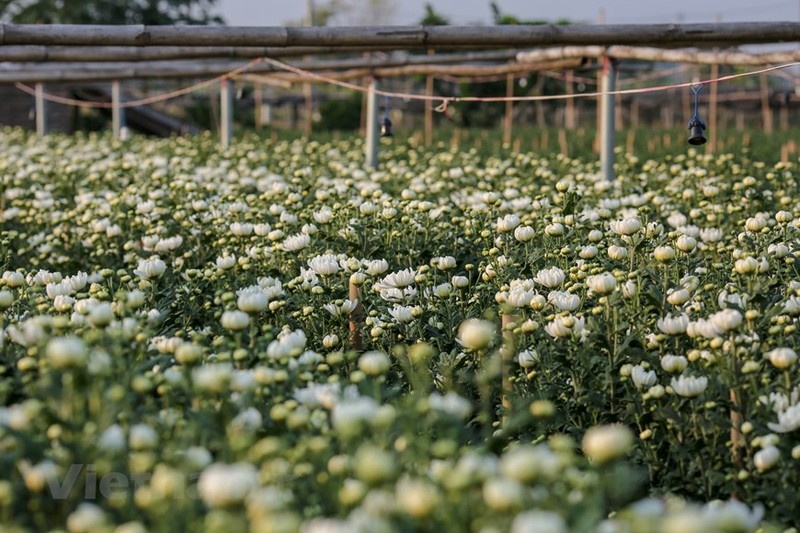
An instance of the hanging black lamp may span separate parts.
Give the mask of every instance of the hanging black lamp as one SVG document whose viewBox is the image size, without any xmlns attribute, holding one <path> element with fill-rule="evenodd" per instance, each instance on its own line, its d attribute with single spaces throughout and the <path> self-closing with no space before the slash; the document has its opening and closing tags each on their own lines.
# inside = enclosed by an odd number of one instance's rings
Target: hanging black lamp
<svg viewBox="0 0 800 533">
<path fill-rule="evenodd" d="M 702 84 L 697 87 L 691 87 L 695 97 L 695 105 L 694 114 L 690 119 L 688 125 L 690 132 L 688 143 L 692 145 L 701 145 L 707 142 L 704 132 L 707 127 L 704 121 L 699 117 L 698 108 L 699 92 L 702 88 Z"/>
</svg>

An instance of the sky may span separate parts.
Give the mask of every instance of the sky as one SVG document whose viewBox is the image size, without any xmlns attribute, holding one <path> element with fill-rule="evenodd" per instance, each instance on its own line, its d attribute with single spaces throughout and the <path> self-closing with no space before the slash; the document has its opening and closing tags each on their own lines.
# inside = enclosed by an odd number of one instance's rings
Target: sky
<svg viewBox="0 0 800 533">
<path fill-rule="evenodd" d="M 524 19 L 556 20 L 566 18 L 577 22 L 594 23 L 598 21 L 601 7 L 605 12 L 606 22 L 612 24 L 635 23 L 692 22 L 743 22 L 766 21 L 800 21 L 800 0 L 703 0 L 671 0 L 667 2 L 655 2 L 648 0 L 572 0 L 550 1 L 522 0 L 498 0 L 501 11 Z M 218 0 L 218 8 L 230 26 L 279 26 L 302 20 L 306 9 L 306 0 Z M 436 11 L 450 18 L 452 24 L 491 24 L 490 0 L 429 0 Z M 390 23 L 401 25 L 415 24 L 423 17 L 425 0 L 388 0 L 394 3 L 394 13 Z M 352 11 L 340 23 L 358 24 L 358 11 Z M 324 5 L 328 0 L 314 0 L 315 5 Z M 346 0 L 354 5 L 367 0 Z"/>
</svg>

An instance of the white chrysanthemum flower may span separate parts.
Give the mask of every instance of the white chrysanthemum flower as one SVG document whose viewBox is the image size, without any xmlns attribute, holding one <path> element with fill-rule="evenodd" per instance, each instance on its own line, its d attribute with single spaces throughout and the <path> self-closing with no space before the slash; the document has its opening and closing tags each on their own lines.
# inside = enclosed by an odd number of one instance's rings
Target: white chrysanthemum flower
<svg viewBox="0 0 800 533">
<path fill-rule="evenodd" d="M 250 317 L 246 312 L 237 310 L 226 310 L 221 317 L 220 322 L 223 328 L 233 331 L 240 331 L 246 328 L 250 322 Z"/>
<path fill-rule="evenodd" d="M 133 450 L 145 450 L 155 448 L 158 443 L 158 436 L 155 430 L 147 424 L 136 424 L 131 426 L 128 437 L 128 445 Z"/>
<path fill-rule="evenodd" d="M 676 378 L 674 376 L 669 384 L 677 395 L 684 397 L 696 397 L 703 393 L 707 387 L 708 383 L 708 378 L 704 376 L 700 377 L 695 377 L 683 375 Z"/>
<path fill-rule="evenodd" d="M 684 371 L 688 364 L 687 358 L 683 356 L 667 354 L 662 357 L 660 362 L 661 366 L 666 372 L 673 373 L 680 373 Z"/>
<path fill-rule="evenodd" d="M 254 230 L 254 225 L 250 223 L 245 223 L 235 222 L 230 224 L 229 228 L 231 232 L 235 236 L 242 237 L 251 235 Z"/>
<path fill-rule="evenodd" d="M 363 263 L 367 273 L 372 276 L 376 276 L 380 275 L 384 273 L 388 270 L 389 266 L 388 262 L 384 259 L 378 259 L 376 260 L 363 260 L 362 263 Z"/>
<path fill-rule="evenodd" d="M 657 381 L 657 377 L 655 371 L 647 371 L 640 365 L 635 365 L 631 371 L 631 378 L 636 387 L 640 389 L 654 385 Z"/>
<path fill-rule="evenodd" d="M 284 239 L 282 246 L 284 251 L 291 252 L 295 252 L 301 250 L 305 248 L 310 244 L 311 240 L 310 236 L 307 234 L 301 233 L 288 236 Z"/>
<path fill-rule="evenodd" d="M 312 215 L 316 223 L 321 224 L 326 224 L 332 220 L 333 216 L 333 212 L 329 207 L 324 207 L 318 211 L 314 212 Z"/>
<path fill-rule="evenodd" d="M 565 279 L 565 272 L 556 266 L 538 271 L 535 277 L 533 278 L 535 282 L 545 287 L 552 289 L 561 285 Z"/>
<path fill-rule="evenodd" d="M 591 427 L 584 435 L 582 442 L 582 448 L 587 457 L 593 461 L 603 463 L 621 456 L 625 455 L 633 445 L 634 441 L 634 436 L 629 428 L 620 424 L 613 424 L 609 425 Z"/>
<path fill-rule="evenodd" d="M 590 289 L 599 294 L 606 294 L 612 292 L 617 285 L 617 281 L 613 274 L 607 272 L 591 276 L 586 278 L 586 284 Z"/>
<path fill-rule="evenodd" d="M 215 261 L 215 266 L 219 269 L 223 270 L 227 270 L 233 268 L 236 263 L 236 259 L 235 255 L 226 255 L 221 256 L 217 257 Z"/>
<path fill-rule="evenodd" d="M 5 271 L 2 276 L 3 281 L 7 287 L 14 288 L 20 287 L 25 284 L 25 278 L 21 273 L 13 271 Z"/>
<path fill-rule="evenodd" d="M 156 256 L 142 260 L 138 263 L 138 268 L 133 271 L 139 277 L 146 280 L 155 279 L 163 275 L 166 270 L 166 263 Z"/>
<path fill-rule="evenodd" d="M 296 357 L 303 353 L 306 345 L 307 339 L 304 331 L 299 329 L 293 331 L 285 330 L 280 333 L 277 339 L 272 341 L 267 348 L 267 355 L 272 359 L 280 359 L 288 357 Z"/>
<path fill-rule="evenodd" d="M 324 305 L 323 308 L 335 317 L 347 316 L 353 312 L 358 305 L 358 300 L 352 301 L 349 299 L 345 299 L 340 302 L 342 303 L 332 302 Z"/>
<path fill-rule="evenodd" d="M 97 531 L 101 531 L 107 528 L 107 516 L 103 509 L 97 505 L 87 502 L 81 502 L 78 506 L 66 519 L 67 530 L 71 533 L 87 533 Z"/>
<path fill-rule="evenodd" d="M 463 346 L 469 349 L 480 350 L 489 346 L 495 338 L 497 332 L 494 323 L 485 320 L 477 319 L 468 319 L 460 323 L 457 340 Z"/>
<path fill-rule="evenodd" d="M 505 233 L 513 231 L 518 227 L 520 223 L 520 219 L 517 215 L 513 214 L 509 214 L 497 219 L 497 231 L 500 233 Z"/>
<path fill-rule="evenodd" d="M 456 288 L 461 289 L 467 288 L 469 285 L 469 279 L 465 276 L 453 276 L 451 280 L 452 285 Z"/>
<path fill-rule="evenodd" d="M 800 426 L 800 404 L 795 404 L 777 412 L 778 423 L 767 422 L 767 425 L 770 430 L 779 433 L 786 433 L 796 431 Z"/>
<path fill-rule="evenodd" d="M 431 260 L 431 264 L 436 268 L 440 270 L 445 271 L 451 270 L 456 267 L 456 259 L 452 256 L 441 256 L 439 257 L 435 257 Z"/>
<path fill-rule="evenodd" d="M 514 231 L 514 236 L 517 241 L 522 242 L 527 242 L 531 240 L 535 235 L 535 229 L 530 226 L 518 226 Z"/>
<path fill-rule="evenodd" d="M 675 306 L 680 306 L 687 302 L 691 298 L 691 294 L 687 289 L 683 288 L 677 289 L 672 289 L 668 291 L 667 297 L 667 301 L 671 304 Z"/>
<path fill-rule="evenodd" d="M 382 288 L 397 288 L 401 289 L 414 283 L 416 273 L 411 267 L 403 270 L 386 275 L 380 282 L 375 284 Z"/>
<path fill-rule="evenodd" d="M 566 311 L 570 312 L 576 310 L 580 305 L 580 297 L 577 295 L 562 291 L 552 291 L 548 293 L 547 300 L 549 303 L 560 311 Z"/>
<path fill-rule="evenodd" d="M 563 518 L 557 513 L 552 511 L 538 510 L 528 510 L 517 515 L 512 523 L 510 533 L 527 533 L 531 532 L 544 533 L 566 533 L 569 529 L 567 524 Z"/>
<path fill-rule="evenodd" d="M 610 229 L 615 233 L 619 235 L 629 236 L 634 234 L 642 228 L 642 222 L 637 218 L 626 218 L 621 220 L 611 222 L 609 225 Z"/>
<path fill-rule="evenodd" d="M 217 508 L 223 508 L 242 503 L 250 492 L 257 488 L 260 484 L 258 470 L 251 463 L 242 463 L 228 464 L 216 463 L 207 467 L 202 471 L 198 483 L 198 491 L 203 501 L 209 506 Z"/>
<path fill-rule="evenodd" d="M 518 364 L 524 369 L 528 370 L 532 368 L 537 364 L 539 360 L 539 356 L 538 352 L 534 349 L 530 349 L 522 351 L 518 354 L 517 359 Z"/>
<path fill-rule="evenodd" d="M 88 348 L 81 338 L 73 336 L 57 337 L 50 340 L 47 345 L 46 350 L 47 359 L 54 368 L 62 369 L 79 367 L 84 364 L 88 356 Z"/>
<path fill-rule="evenodd" d="M 719 330 L 724 333 L 738 328 L 743 323 L 743 316 L 738 310 L 732 309 L 725 309 L 711 315 L 708 320 Z"/>
<path fill-rule="evenodd" d="M 389 314 L 399 323 L 406 323 L 411 322 L 414 318 L 413 313 L 414 307 L 412 306 L 395 305 L 394 307 L 388 310 Z"/>
<path fill-rule="evenodd" d="M 335 274 L 340 271 L 340 267 L 338 259 L 335 255 L 326 254 L 313 257 L 307 261 L 309 268 L 316 274 L 320 276 L 329 276 Z"/>
<path fill-rule="evenodd" d="M 754 454 L 753 459 L 754 464 L 760 473 L 768 470 L 775 466 L 780 459 L 780 451 L 775 445 L 770 445 Z"/>
<path fill-rule="evenodd" d="M 609 246 L 607 252 L 610 259 L 617 261 L 625 260 L 628 256 L 628 249 L 622 246 L 613 245 Z"/>
<path fill-rule="evenodd" d="M 237 291 L 237 306 L 239 310 L 248 313 L 257 313 L 266 310 L 269 305 L 269 299 L 264 290 L 260 286 L 256 285 L 243 288 Z"/>
<path fill-rule="evenodd" d="M 443 396 L 435 392 L 428 397 L 430 409 L 444 412 L 460 419 L 466 419 L 472 412 L 473 407 L 471 402 L 452 391 L 450 391 Z"/>
<path fill-rule="evenodd" d="M 192 370 L 192 381 L 197 390 L 219 393 L 225 392 L 228 388 L 233 372 L 233 367 L 227 363 L 221 363 L 219 364 L 207 364 L 198 367 Z"/>
<path fill-rule="evenodd" d="M 582 317 L 575 317 L 571 315 L 565 316 L 557 316 L 549 323 L 544 328 L 546 333 L 554 338 L 565 338 L 573 336 L 573 334 L 579 334 L 583 332 L 585 327 L 585 319 Z"/>
<path fill-rule="evenodd" d="M 765 355 L 776 368 L 785 370 L 791 366 L 797 361 L 798 357 L 797 353 L 793 349 L 786 347 L 779 348 L 776 348 L 766 353 Z"/>
<path fill-rule="evenodd" d="M 685 314 L 674 316 L 669 314 L 666 316 L 658 319 L 656 323 L 659 330 L 664 333 L 671 335 L 684 334 L 689 323 L 689 317 Z"/>
</svg>

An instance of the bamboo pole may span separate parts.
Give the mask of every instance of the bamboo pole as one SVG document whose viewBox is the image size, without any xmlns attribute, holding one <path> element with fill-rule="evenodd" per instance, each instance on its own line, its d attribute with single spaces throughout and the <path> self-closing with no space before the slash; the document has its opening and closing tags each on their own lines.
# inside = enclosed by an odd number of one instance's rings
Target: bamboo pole
<svg viewBox="0 0 800 533">
<path fill-rule="evenodd" d="M 360 288 L 350 280 L 349 283 L 349 298 L 351 302 L 356 302 L 356 307 L 350 315 L 349 327 L 350 337 L 350 343 L 353 350 L 358 351 L 362 350 L 362 341 L 360 325 L 363 313 L 363 307 L 361 301 Z"/>
<path fill-rule="evenodd" d="M 565 127 L 571 130 L 576 127 L 575 106 L 575 101 L 571 98 L 567 98 L 565 105 Z M 573 70 L 568 70 L 565 75 L 565 91 L 567 95 L 571 95 L 574 93 L 573 80 Z"/>
<path fill-rule="evenodd" d="M 424 103 L 424 145 L 427 147 L 431 146 L 433 139 L 433 100 L 426 100 Z M 427 74 L 426 78 L 425 95 L 429 97 L 433 96 L 434 86 L 434 76 L 431 74 Z M 433 48 L 428 51 L 428 55 L 433 55 Z"/>
<path fill-rule="evenodd" d="M 713 154 L 717 150 L 718 112 L 718 83 L 712 83 L 709 89 L 709 120 L 708 125 L 709 129 L 707 153 Z M 711 79 L 716 79 L 719 75 L 719 65 L 715 63 L 711 65 Z"/>
<path fill-rule="evenodd" d="M 287 27 L 164 26 L 134 25 L 64 25 L 0 24 L 0 45 L 170 46 L 274 46 L 278 47 L 301 46 L 425 46 L 470 45 L 476 47 L 496 45 L 511 46 L 534 46 L 562 44 L 629 45 L 658 43 L 664 45 L 725 45 L 800 41 L 800 22 L 747 22 L 743 23 L 572 25 L 439 26 Z"/>
<path fill-rule="evenodd" d="M 517 62 L 535 62 L 539 61 L 580 57 L 598 57 L 604 54 L 617 59 L 625 59 L 647 61 L 698 64 L 711 64 L 741 66 L 757 66 L 800 61 L 800 50 L 762 53 L 752 53 L 737 51 L 708 52 L 689 49 L 665 49 L 652 47 L 634 46 L 618 46 L 609 46 L 606 50 L 599 46 L 565 46 L 525 51 L 517 53 Z"/>
<path fill-rule="evenodd" d="M 112 99 L 112 130 L 114 138 L 120 139 L 122 135 L 122 129 L 125 124 L 124 108 L 120 105 L 122 100 L 120 80 L 114 80 L 112 83 L 111 93 Z"/>
<path fill-rule="evenodd" d="M 349 53 L 359 53 L 364 50 L 364 46 L 350 47 L 318 46 L 312 47 L 266 47 L 244 46 L 152 46 L 148 47 L 130 46 L 77 46 L 23 45 L 0 46 L 0 62 L 82 62 L 153 61 L 186 59 L 219 58 L 241 59 L 263 57 L 285 58 L 312 55 L 316 56 L 323 55 Z M 396 46 L 369 47 L 376 51 L 389 51 L 396 50 Z M 507 52 L 492 52 L 503 55 L 499 59 L 507 59 L 514 56 L 516 50 Z M 445 47 L 450 50 L 458 50 L 462 47 Z"/>
<path fill-rule="evenodd" d="M 116 79 L 173 78 L 194 78 L 225 74 L 237 68 L 242 67 L 243 63 L 218 63 L 152 65 L 142 64 L 107 66 L 109 65 L 68 68 L 26 68 L 18 70 L 0 70 L 0 83 L 27 82 L 99 81 Z M 442 65 L 436 64 L 396 66 L 377 68 L 355 68 L 347 70 L 322 71 L 317 73 L 338 80 L 349 80 L 366 76 L 390 77 L 420 75 L 482 76 L 533 72 L 574 67 L 580 65 L 581 59 L 567 59 L 535 64 L 514 63 L 499 65 Z M 313 78 L 294 74 L 276 73 L 276 68 L 270 65 L 254 64 L 246 71 L 251 75 L 271 72 L 274 78 L 300 81 Z"/>
<path fill-rule="evenodd" d="M 611 181 L 615 180 L 614 171 L 615 125 L 615 99 L 612 93 L 615 89 L 615 67 L 613 59 L 606 57 L 603 60 L 602 80 L 601 113 L 601 128 L 600 132 L 601 138 L 600 142 L 601 172 L 607 181 Z"/>
<path fill-rule="evenodd" d="M 44 85 L 38 82 L 35 86 L 35 111 L 36 131 L 39 136 L 44 136 L 47 132 L 46 107 L 46 102 L 44 98 Z"/>
<path fill-rule="evenodd" d="M 377 81 L 373 78 L 370 82 L 367 97 L 367 115 L 365 152 L 366 166 L 376 170 L 378 164 L 378 150 L 379 138 L 377 112 L 378 108 L 377 96 L 375 92 L 377 87 Z"/>
<path fill-rule="evenodd" d="M 220 141 L 223 148 L 229 147 L 232 139 L 233 121 L 233 100 L 232 81 L 229 79 L 220 80 Z"/>
<path fill-rule="evenodd" d="M 760 89 L 763 126 L 764 132 L 769 134 L 773 132 L 773 124 L 772 113 L 770 108 L 768 80 L 766 74 L 762 74 L 759 76 L 760 80 Z"/>
<path fill-rule="evenodd" d="M 424 144 L 426 147 L 430 147 L 433 141 L 433 100 L 425 100 L 424 105 Z M 434 84 L 434 79 L 433 75 L 429 74 L 426 77 L 425 95 L 429 97 L 433 96 Z"/>
<path fill-rule="evenodd" d="M 257 81 L 253 83 L 254 91 L 254 123 L 257 130 L 261 129 L 263 126 L 263 90 L 262 83 Z"/>
<path fill-rule="evenodd" d="M 514 84 L 515 78 L 513 74 L 508 74 L 506 80 L 506 97 L 509 98 L 505 103 L 504 131 L 503 142 L 505 146 L 510 146 L 512 138 L 513 114 L 513 101 L 509 99 L 514 95 Z"/>
<path fill-rule="evenodd" d="M 511 403 L 510 398 L 513 392 L 513 388 L 511 380 L 511 370 L 516 352 L 516 338 L 513 331 L 515 316 L 504 312 L 501 316 L 502 342 L 501 356 L 502 374 L 502 399 L 501 397 L 503 415 L 502 420 L 503 426 L 506 426 L 511 408 Z"/>
</svg>

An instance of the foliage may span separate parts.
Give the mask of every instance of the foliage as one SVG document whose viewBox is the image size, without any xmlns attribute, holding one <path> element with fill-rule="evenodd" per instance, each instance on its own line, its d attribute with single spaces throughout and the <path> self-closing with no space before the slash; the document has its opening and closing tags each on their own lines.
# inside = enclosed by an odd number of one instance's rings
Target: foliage
<svg viewBox="0 0 800 533">
<path fill-rule="evenodd" d="M 323 101 L 320 105 L 320 114 L 321 118 L 317 125 L 322 131 L 343 130 L 357 130 L 360 126 L 360 122 L 362 107 L 362 95 L 359 93 L 353 93 L 348 95 L 346 99 L 332 99 Z"/>
<path fill-rule="evenodd" d="M 0 0 L 0 20 L 17 23 L 66 24 L 141 24 L 154 25 L 223 23 L 222 17 L 213 13 L 217 0 L 90 0 Z"/>
</svg>

